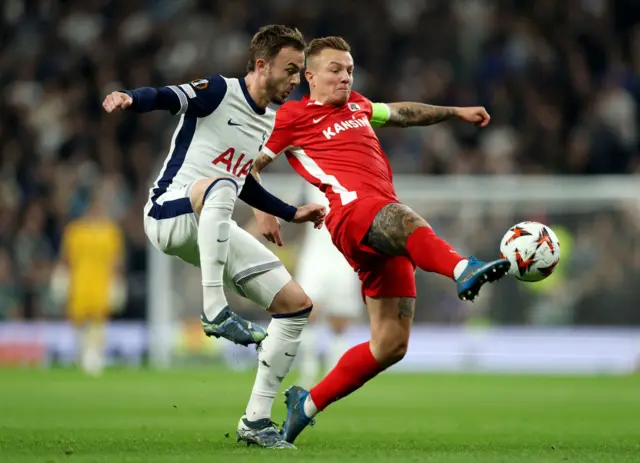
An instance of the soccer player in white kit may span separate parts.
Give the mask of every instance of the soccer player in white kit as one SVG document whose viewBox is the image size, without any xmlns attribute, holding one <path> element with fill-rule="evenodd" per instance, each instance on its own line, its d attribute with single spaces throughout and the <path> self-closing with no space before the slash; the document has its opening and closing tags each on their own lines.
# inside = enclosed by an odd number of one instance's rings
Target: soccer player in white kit
<svg viewBox="0 0 640 463">
<path fill-rule="evenodd" d="M 216 75 L 180 85 L 157 88 L 146 87 L 109 94 L 102 105 L 108 113 L 119 108 L 141 113 L 156 110 L 167 110 L 180 117 L 166 161 L 150 192 L 144 211 L 144 229 L 152 244 L 167 255 L 175 256 L 201 268 L 204 302 L 202 325 L 206 335 L 225 338 L 243 345 L 258 344 L 258 372 L 249 403 L 238 425 L 237 440 L 270 448 L 295 448 L 281 439 L 271 419 L 271 409 L 275 396 L 297 353 L 301 333 L 307 322 L 312 308 L 311 301 L 273 253 L 230 219 L 238 197 L 254 207 L 292 222 L 313 222 L 316 227 L 321 227 L 325 213 L 324 206 L 311 204 L 298 208 L 288 205 L 266 192 L 250 172 L 254 159 L 260 152 L 274 125 L 275 112 L 267 107 L 271 102 L 281 104 L 300 81 L 300 72 L 304 64 L 304 40 L 299 30 L 277 25 L 262 27 L 252 39 L 246 77 L 237 79 Z M 223 284 L 265 308 L 273 315 L 266 334 L 262 328 L 243 319 L 231 310 L 224 295 Z"/>
<path fill-rule="evenodd" d="M 346 331 L 351 323 L 362 313 L 363 305 L 360 293 L 360 284 L 356 274 L 343 256 L 332 243 L 330 234 L 327 229 L 317 230 L 307 226 L 305 231 L 296 269 L 296 279 L 301 286 L 314 302 L 314 310 L 309 323 L 303 333 L 298 357 L 300 372 L 300 385 L 309 388 L 315 384 L 322 370 L 323 374 L 331 370 L 349 347 L 346 338 Z M 329 210 L 329 204 L 324 193 L 305 181 L 304 201 L 325 205 Z M 326 322 L 329 332 L 329 337 L 326 341 L 327 348 L 323 365 L 318 350 L 317 334 L 318 321 Z"/>
</svg>

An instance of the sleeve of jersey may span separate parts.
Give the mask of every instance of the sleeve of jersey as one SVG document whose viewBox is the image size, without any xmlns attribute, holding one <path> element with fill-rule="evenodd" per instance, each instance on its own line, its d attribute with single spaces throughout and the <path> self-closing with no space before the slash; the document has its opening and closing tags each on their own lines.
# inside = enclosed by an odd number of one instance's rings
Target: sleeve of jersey
<svg viewBox="0 0 640 463">
<path fill-rule="evenodd" d="M 124 91 L 132 97 L 133 103 L 130 108 L 135 112 L 142 113 L 157 110 L 167 110 L 176 115 L 189 115 L 197 117 L 206 117 L 215 111 L 225 96 L 227 88 L 226 81 L 220 75 L 215 75 L 206 79 L 195 80 L 188 83 L 157 88 L 145 87 Z"/>
<path fill-rule="evenodd" d="M 284 106 L 276 112 L 274 128 L 268 140 L 262 150 L 267 155 L 273 159 L 280 155 L 285 150 L 292 145 L 293 135 L 293 129 L 291 121 L 291 116 Z"/>
<path fill-rule="evenodd" d="M 286 203 L 270 193 L 260 185 L 251 174 L 246 177 L 245 183 L 238 197 L 251 206 L 266 213 L 279 217 L 289 222 L 293 220 L 297 212 L 297 208 Z"/>
</svg>

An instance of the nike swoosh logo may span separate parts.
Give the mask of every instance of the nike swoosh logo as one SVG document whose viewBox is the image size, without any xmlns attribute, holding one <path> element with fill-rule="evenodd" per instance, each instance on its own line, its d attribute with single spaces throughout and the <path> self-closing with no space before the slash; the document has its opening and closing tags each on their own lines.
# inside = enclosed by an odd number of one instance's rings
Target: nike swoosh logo
<svg viewBox="0 0 640 463">
<path fill-rule="evenodd" d="M 285 351 L 284 355 L 290 357 L 294 357 L 297 355 L 293 354 L 290 354 L 286 352 Z"/>
<path fill-rule="evenodd" d="M 241 126 L 242 124 L 234 122 L 232 119 L 231 117 L 227 122 L 229 126 Z"/>
<path fill-rule="evenodd" d="M 313 123 L 318 123 L 324 119 L 324 118 L 328 116 L 327 115 L 323 116 L 319 118 L 314 118 L 312 119 Z"/>
<path fill-rule="evenodd" d="M 229 240 L 229 238 L 228 238 L 224 240 L 217 239 L 217 242 L 221 243 L 225 242 Z"/>
</svg>

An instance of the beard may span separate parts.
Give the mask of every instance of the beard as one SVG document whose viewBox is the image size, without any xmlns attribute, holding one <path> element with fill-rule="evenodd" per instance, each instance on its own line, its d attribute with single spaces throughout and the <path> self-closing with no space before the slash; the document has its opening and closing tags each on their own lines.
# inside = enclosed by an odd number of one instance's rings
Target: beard
<svg viewBox="0 0 640 463">
<path fill-rule="evenodd" d="M 280 82 L 269 75 L 266 84 L 266 90 L 269 97 L 270 102 L 276 104 L 280 104 L 284 103 L 285 98 L 284 96 L 284 92 L 280 90 Z"/>
<path fill-rule="evenodd" d="M 280 105 L 284 103 L 286 99 L 286 97 L 282 94 L 273 94 L 271 97 L 270 102 L 274 104 Z"/>
</svg>

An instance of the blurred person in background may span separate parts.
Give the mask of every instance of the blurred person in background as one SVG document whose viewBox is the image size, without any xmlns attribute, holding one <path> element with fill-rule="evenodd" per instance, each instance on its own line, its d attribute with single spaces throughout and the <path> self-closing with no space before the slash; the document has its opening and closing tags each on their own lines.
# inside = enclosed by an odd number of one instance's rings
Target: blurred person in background
<svg viewBox="0 0 640 463">
<path fill-rule="evenodd" d="M 308 224 L 305 229 L 296 267 L 296 279 L 314 302 L 314 309 L 309 324 L 303 332 L 299 353 L 300 383 L 305 388 L 311 387 L 318 380 L 320 375 L 330 371 L 349 347 L 346 336 L 347 328 L 363 313 L 363 307 L 357 276 L 346 260 L 333 244 L 327 229 L 316 230 Z M 329 208 L 329 203 L 320 190 L 305 182 L 305 201 L 322 204 Z M 318 346 L 318 325 L 325 321 L 330 335 L 323 342 L 327 347 L 323 363 Z"/>
<path fill-rule="evenodd" d="M 95 190 L 85 213 L 64 227 L 60 260 L 52 276 L 51 289 L 56 299 L 65 301 L 68 319 L 72 322 L 76 330 L 78 351 L 78 363 L 82 370 L 91 375 L 100 375 L 105 367 L 105 351 L 106 323 L 111 315 L 121 309 L 126 301 L 126 285 L 123 275 L 123 265 L 125 257 L 124 240 L 120 226 L 109 217 L 109 197 L 104 186 Z"/>
</svg>

